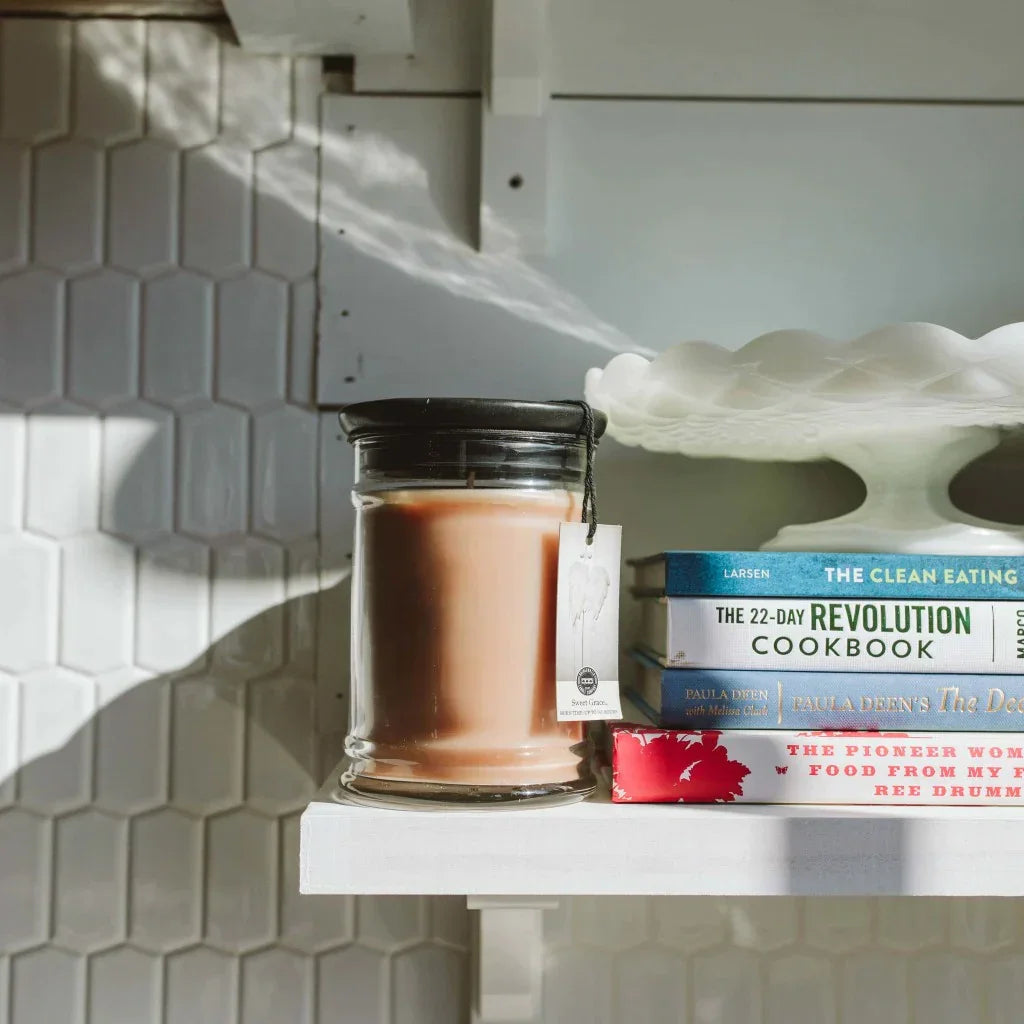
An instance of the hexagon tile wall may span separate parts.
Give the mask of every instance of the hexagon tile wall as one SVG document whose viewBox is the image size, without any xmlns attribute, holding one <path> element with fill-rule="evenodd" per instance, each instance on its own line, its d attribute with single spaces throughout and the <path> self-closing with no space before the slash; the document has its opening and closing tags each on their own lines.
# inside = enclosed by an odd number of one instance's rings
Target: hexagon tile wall
<svg viewBox="0 0 1024 1024">
<path fill-rule="evenodd" d="M 298 816 L 317 780 L 317 418 L 311 407 L 315 294 L 319 68 L 315 62 L 246 57 L 207 26 L 169 23 L 13 21 L 0 26 L 0 1024 L 461 1024 L 465 1019 L 467 916 L 462 899 L 299 897 L 296 878 Z M 1017 1024 L 1024 982 L 1020 904 L 1014 901 L 625 899 L 571 899 L 550 915 L 545 963 L 546 1020 L 559 1023 L 844 1024 L 869 1016 L 878 1024 Z"/>
<path fill-rule="evenodd" d="M 317 414 L 311 407 L 315 296 L 319 62 L 247 57 L 209 26 L 168 22 L 8 20 L 0 23 L 0 718 L 0 1021 L 4 1024 L 366 1024 L 456 1020 L 465 989 L 467 912 L 461 899 L 310 899 L 297 894 L 298 815 L 319 780 L 315 733 L 317 628 Z"/>
</svg>

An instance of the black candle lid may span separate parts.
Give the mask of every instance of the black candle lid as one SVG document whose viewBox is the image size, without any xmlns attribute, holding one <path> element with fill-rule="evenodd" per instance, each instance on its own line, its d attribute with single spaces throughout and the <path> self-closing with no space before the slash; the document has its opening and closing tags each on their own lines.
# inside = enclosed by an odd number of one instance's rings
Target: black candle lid
<svg viewBox="0 0 1024 1024">
<path fill-rule="evenodd" d="M 339 414 L 340 423 L 349 440 L 399 433 L 431 433 L 468 432 L 552 434 L 582 437 L 585 433 L 585 416 L 582 406 L 569 402 L 545 402 L 467 398 L 397 398 L 362 402 L 346 406 Z M 595 440 L 603 434 L 607 421 L 605 414 L 595 410 L 593 414 Z"/>
</svg>

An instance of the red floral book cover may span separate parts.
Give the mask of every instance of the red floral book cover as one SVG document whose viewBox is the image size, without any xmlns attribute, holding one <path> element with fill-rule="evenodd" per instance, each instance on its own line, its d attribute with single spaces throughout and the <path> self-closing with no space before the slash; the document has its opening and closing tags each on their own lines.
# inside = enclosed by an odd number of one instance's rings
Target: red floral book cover
<svg viewBox="0 0 1024 1024">
<path fill-rule="evenodd" d="M 979 805 L 1024 805 L 1024 735 L 1013 733 L 951 733 L 813 732 L 737 730 L 733 731 L 687 731 L 626 724 L 611 725 L 612 769 L 612 798 L 614 802 L 857 804 Z"/>
</svg>

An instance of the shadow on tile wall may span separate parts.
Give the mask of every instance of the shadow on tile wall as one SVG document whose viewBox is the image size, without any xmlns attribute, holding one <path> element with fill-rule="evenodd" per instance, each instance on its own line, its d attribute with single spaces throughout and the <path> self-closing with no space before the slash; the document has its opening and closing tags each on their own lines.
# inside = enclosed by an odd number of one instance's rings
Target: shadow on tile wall
<svg viewBox="0 0 1024 1024">
<path fill-rule="evenodd" d="M 337 755 L 336 736 L 321 734 L 344 696 L 344 670 L 320 630 L 348 632 L 343 586 L 322 593 L 318 527 L 318 415 L 312 407 L 315 316 L 318 62 L 246 56 L 210 26 L 173 22 L 8 20 L 0 22 L 0 581 L 0 1011 L 4 1024 L 87 1019 L 90 1024 L 451 1021 L 461 1019 L 466 982 L 467 911 L 457 898 L 301 898 L 297 891 L 298 814 Z"/>
</svg>

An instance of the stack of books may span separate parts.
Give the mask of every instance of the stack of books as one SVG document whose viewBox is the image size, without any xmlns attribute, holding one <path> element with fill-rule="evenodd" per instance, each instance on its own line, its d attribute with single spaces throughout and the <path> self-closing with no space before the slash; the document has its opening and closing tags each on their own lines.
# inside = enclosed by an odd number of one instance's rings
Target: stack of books
<svg viewBox="0 0 1024 1024">
<path fill-rule="evenodd" d="M 638 634 L 631 651 L 635 672 L 626 696 L 633 711 L 628 722 L 611 726 L 613 800 L 620 802 L 723 802 L 849 804 L 1024 804 L 1024 559 L 1010 557 L 817 553 L 672 551 L 635 562 L 632 592 L 641 605 Z"/>
</svg>

